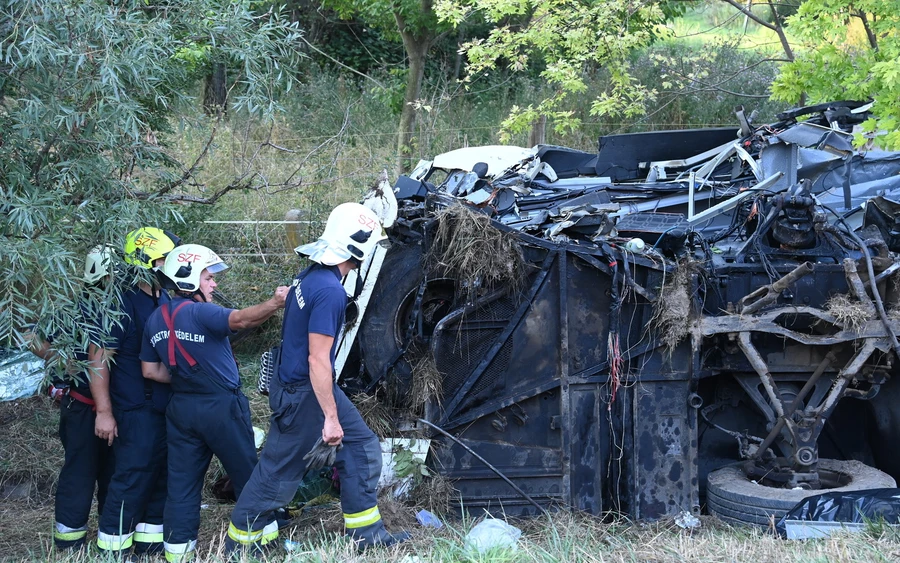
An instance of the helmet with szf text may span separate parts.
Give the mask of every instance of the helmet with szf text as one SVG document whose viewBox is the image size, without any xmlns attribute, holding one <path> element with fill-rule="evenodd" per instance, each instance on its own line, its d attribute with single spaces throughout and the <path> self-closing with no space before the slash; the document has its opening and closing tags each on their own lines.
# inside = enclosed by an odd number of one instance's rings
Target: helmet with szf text
<svg viewBox="0 0 900 563">
<path fill-rule="evenodd" d="M 378 216 L 370 209 L 358 203 L 344 203 L 334 208 L 330 214 L 323 233 L 316 242 L 299 246 L 295 250 L 298 254 L 307 256 L 311 260 L 327 266 L 333 266 L 349 260 L 359 266 L 372 252 L 379 242 L 387 238 Z"/>
<path fill-rule="evenodd" d="M 167 255 L 166 260 L 161 269 L 162 276 L 159 277 L 164 283 L 164 287 L 183 293 L 192 293 L 200 290 L 200 278 L 203 271 L 208 269 L 210 273 L 217 273 L 229 268 L 215 252 L 204 246 L 196 244 L 187 244 L 175 248 Z"/>
<path fill-rule="evenodd" d="M 153 227 L 143 227 L 127 233 L 124 248 L 124 259 L 129 264 L 152 270 L 155 260 L 166 257 L 173 249 L 181 244 L 181 240 L 177 235 L 165 230 Z"/>
</svg>

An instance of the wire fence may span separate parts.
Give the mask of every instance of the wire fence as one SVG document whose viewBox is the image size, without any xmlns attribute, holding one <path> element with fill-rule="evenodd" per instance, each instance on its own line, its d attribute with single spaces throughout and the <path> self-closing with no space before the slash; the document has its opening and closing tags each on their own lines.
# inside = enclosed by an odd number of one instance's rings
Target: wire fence
<svg viewBox="0 0 900 563">
<path fill-rule="evenodd" d="M 396 160 L 392 155 L 396 148 L 375 140 L 397 134 L 344 130 L 332 136 L 297 136 L 283 129 L 270 131 L 267 139 L 235 138 L 233 143 L 222 143 L 216 169 L 220 175 L 245 176 L 251 168 L 259 170 L 256 176 L 266 178 L 266 184 L 243 195 L 236 192 L 230 202 L 218 207 L 215 219 L 192 222 L 187 227 L 185 240 L 206 245 L 216 251 L 230 266 L 229 273 L 221 278 L 220 289 L 236 306 L 245 307 L 267 299 L 278 285 L 289 283 L 306 261 L 294 254 L 293 248 L 313 240 L 320 234 L 329 211 L 337 204 L 358 199 L 372 186 L 383 169 L 392 170 Z M 434 142 L 416 146 L 417 157 L 429 159 L 441 153 L 466 146 L 485 144 L 477 131 L 497 131 L 497 126 L 463 126 L 427 131 Z M 599 123 L 585 123 L 612 133 L 617 127 L 636 131 L 737 126 L 733 123 Z M 583 142 L 582 150 L 596 150 L 597 131 L 582 130 L 579 137 Z M 444 131 L 458 133 L 437 139 L 433 133 Z"/>
<path fill-rule="evenodd" d="M 317 220 L 277 221 L 241 220 L 205 221 L 194 225 L 189 235 L 192 241 L 208 246 L 217 252 L 229 266 L 222 276 L 217 276 L 218 290 L 228 301 L 222 304 L 236 308 L 244 308 L 267 300 L 279 285 L 289 285 L 299 270 L 307 265 L 307 261 L 295 254 L 293 248 L 317 237 L 323 225 Z M 281 324 L 279 314 L 236 344 L 236 351 L 255 354 L 278 342 Z"/>
</svg>

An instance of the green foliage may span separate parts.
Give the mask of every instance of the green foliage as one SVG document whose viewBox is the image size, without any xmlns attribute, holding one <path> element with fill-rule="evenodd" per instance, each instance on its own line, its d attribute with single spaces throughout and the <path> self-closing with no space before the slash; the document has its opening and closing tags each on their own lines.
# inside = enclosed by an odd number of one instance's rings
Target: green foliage
<svg viewBox="0 0 900 563">
<path fill-rule="evenodd" d="M 406 448 L 400 447 L 393 455 L 394 469 L 395 475 L 401 479 L 405 477 L 412 476 L 415 481 L 431 475 L 424 461 L 415 457 L 412 451 Z"/>
<path fill-rule="evenodd" d="M 502 140 L 508 139 L 510 134 L 526 130 L 534 120 L 543 115 L 551 119 L 558 133 L 580 127 L 581 119 L 566 106 L 570 98 L 587 90 L 586 78 L 591 70 L 604 68 L 609 86 L 597 94 L 590 111 L 592 116 L 619 116 L 632 117 L 642 114 L 656 98 L 656 89 L 637 81 L 628 59 L 635 50 L 650 44 L 665 32 L 658 26 L 677 8 L 667 5 L 667 13 L 656 3 L 636 4 L 627 0 L 574 2 L 566 0 L 440 0 L 435 9 L 442 20 L 458 24 L 475 12 L 497 25 L 486 39 L 474 39 L 464 46 L 468 58 L 470 74 L 505 67 L 516 72 L 523 72 L 538 61 L 545 66 L 540 75 L 555 90 L 539 102 L 523 107 L 515 106 L 503 124 Z"/>
<path fill-rule="evenodd" d="M 897 129 L 900 122 L 900 11 L 900 0 L 861 0 L 850 5 L 830 0 L 806 0 L 788 21 L 792 33 L 798 38 L 802 45 L 794 62 L 784 65 L 772 88 L 773 99 L 797 103 L 805 93 L 808 103 L 817 103 L 839 99 L 874 100 L 873 119 L 866 123 L 866 132 L 884 131 L 875 141 L 886 148 L 900 149 L 900 133 Z"/>
<path fill-rule="evenodd" d="M 400 66 L 404 58 L 404 53 L 402 45 L 398 43 L 398 39 L 396 32 L 391 35 L 387 35 L 380 29 L 352 21 L 341 24 L 331 23 L 321 48 L 332 57 L 347 66 L 365 74 L 376 72 L 386 67 Z M 330 65 L 331 61 L 320 56 L 316 62 L 326 66 Z"/>
<path fill-rule="evenodd" d="M 369 88 L 371 95 L 391 109 L 391 112 L 395 115 L 399 114 L 402 110 L 409 71 L 405 68 L 395 68 L 389 70 L 387 74 L 379 79 L 383 87 L 373 86 Z"/>
<path fill-rule="evenodd" d="M 427 0 L 324 0 L 323 5 L 328 8 L 332 9 L 344 20 L 356 20 L 378 29 L 387 38 L 399 42 L 401 31 L 416 35 L 430 34 L 448 27 L 438 21 Z"/>
<path fill-rule="evenodd" d="M 0 10 L 0 234 L 2 238 L 0 284 L 0 338 L 4 345 L 21 346 L 28 337 L 26 327 L 36 322 L 38 336 L 57 335 L 57 340 L 65 340 L 76 324 L 81 271 L 88 248 L 105 242 L 121 250 L 125 233 L 142 225 L 178 221 L 179 215 L 167 200 L 195 180 L 182 160 L 190 162 L 198 155 L 179 155 L 167 147 L 174 133 L 169 126 L 179 110 L 193 101 L 193 68 L 204 54 L 240 62 L 235 71 L 239 85 L 232 104 L 250 115 L 270 116 L 279 108 L 277 97 L 288 89 L 292 73 L 281 71 L 294 65 L 297 29 L 274 14 L 253 14 L 247 2 L 172 0 L 162 3 L 138 1 L 113 4 L 96 0 L 8 0 Z M 91 299 L 108 303 L 116 293 L 112 290 Z"/>
<path fill-rule="evenodd" d="M 659 42 L 647 50 L 635 63 L 637 78 L 645 83 L 655 82 L 659 88 L 658 100 L 654 109 L 654 116 L 665 115 L 669 127 L 678 127 L 683 123 L 696 123 L 699 119 L 706 123 L 728 124 L 735 123 L 734 106 L 746 106 L 748 115 L 753 110 L 758 111 L 758 122 L 772 120 L 777 113 L 786 109 L 788 105 L 769 100 L 769 88 L 778 71 L 777 63 L 763 59 L 758 52 L 741 48 L 740 38 L 724 36 L 707 42 L 699 49 L 680 41 Z"/>
</svg>

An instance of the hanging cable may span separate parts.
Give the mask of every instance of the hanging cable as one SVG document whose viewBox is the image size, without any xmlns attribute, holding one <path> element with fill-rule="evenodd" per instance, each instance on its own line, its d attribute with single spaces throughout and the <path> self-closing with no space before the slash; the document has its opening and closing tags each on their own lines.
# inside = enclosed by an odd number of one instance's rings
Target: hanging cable
<svg viewBox="0 0 900 563">
<path fill-rule="evenodd" d="M 866 266 L 873 299 L 875 303 L 878 315 L 891 341 L 891 344 L 897 357 L 900 358 L 900 344 L 887 316 L 880 294 L 877 287 L 871 256 L 865 243 L 849 226 L 843 216 L 839 214 L 832 208 L 822 203 L 816 198 L 817 204 L 821 206 L 833 214 L 844 227 L 849 235 L 859 247 L 863 255 Z"/>
<path fill-rule="evenodd" d="M 426 420 L 419 418 L 418 422 L 425 424 L 455 442 L 484 464 L 499 477 L 508 484 L 526 500 L 538 509 L 542 514 L 548 514 L 547 510 L 541 506 L 530 496 L 526 493 L 495 467 L 472 449 L 457 438 L 438 426 Z"/>
</svg>

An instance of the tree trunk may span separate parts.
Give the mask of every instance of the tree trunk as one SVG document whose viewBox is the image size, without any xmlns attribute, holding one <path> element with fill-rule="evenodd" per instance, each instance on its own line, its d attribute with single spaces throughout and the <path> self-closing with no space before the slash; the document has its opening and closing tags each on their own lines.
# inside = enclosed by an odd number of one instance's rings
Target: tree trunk
<svg viewBox="0 0 900 563">
<path fill-rule="evenodd" d="M 855 14 L 861 21 L 866 33 L 870 46 L 872 50 L 878 52 L 879 50 L 878 42 L 877 37 L 874 33 L 869 23 L 866 13 L 862 11 L 860 11 Z"/>
<path fill-rule="evenodd" d="M 461 77 L 463 59 L 462 46 L 465 41 L 464 23 L 460 23 L 457 36 L 457 50 L 455 59 L 453 75 L 455 80 L 459 80 Z"/>
<path fill-rule="evenodd" d="M 213 63 L 212 72 L 206 76 L 203 104 L 204 111 L 209 115 L 216 115 L 220 112 L 225 113 L 227 100 L 227 86 L 226 69 L 224 63 Z"/>
<path fill-rule="evenodd" d="M 792 48 L 785 33 L 782 18 L 778 13 L 776 7 L 771 0 L 768 0 L 768 4 L 770 8 L 771 14 L 774 21 L 774 28 L 773 28 L 777 35 L 788 60 L 793 61 L 795 59 Z"/>
<path fill-rule="evenodd" d="M 430 37 L 414 37 L 403 34 L 404 43 L 409 61 L 406 90 L 400 118 L 398 141 L 398 158 L 397 175 L 404 174 L 411 169 L 412 161 L 413 144 L 415 137 L 416 109 L 414 105 L 420 94 L 425 68 L 426 55 L 430 46 Z"/>
<path fill-rule="evenodd" d="M 538 119 L 532 122 L 532 127 L 529 135 L 527 147 L 533 147 L 545 143 L 546 133 L 546 129 L 547 115 L 541 115 Z"/>
</svg>

